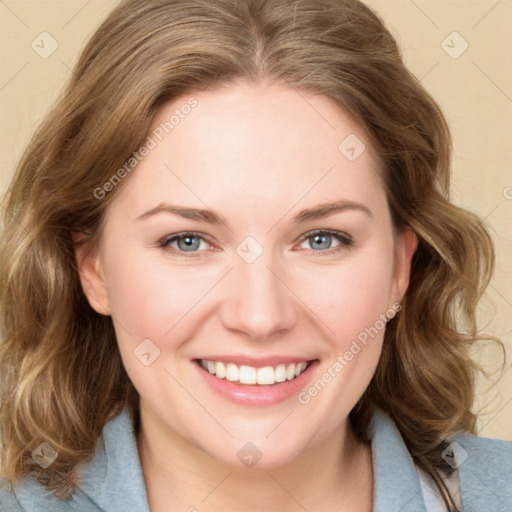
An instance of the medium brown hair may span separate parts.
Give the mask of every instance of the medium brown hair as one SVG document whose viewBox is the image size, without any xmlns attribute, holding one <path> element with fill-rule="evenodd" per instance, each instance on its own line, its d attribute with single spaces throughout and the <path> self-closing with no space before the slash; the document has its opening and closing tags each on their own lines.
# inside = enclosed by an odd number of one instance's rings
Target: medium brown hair
<svg viewBox="0 0 512 512">
<path fill-rule="evenodd" d="M 144 142 L 157 109 L 172 99 L 241 79 L 285 86 L 329 97 L 360 124 L 380 161 L 394 228 L 412 228 L 419 241 L 402 310 L 387 326 L 381 359 L 373 379 L 349 417 L 357 438 L 368 443 L 368 424 L 375 406 L 383 408 L 395 421 L 414 460 L 434 478 L 447 502 L 454 506 L 439 473 L 450 469 L 440 455 L 447 439 L 457 431 L 476 433 L 473 407 L 476 366 L 468 350 L 477 339 L 492 339 L 477 333 L 476 306 L 492 275 L 494 260 L 492 242 L 480 219 L 449 202 L 451 143 L 447 123 L 437 104 L 404 65 L 397 44 L 376 13 L 357 0 L 124 0 L 106 19 L 84 49 L 62 96 L 35 133 L 17 169 L 4 201 L 2 242 L 0 249 L 0 298 L 2 339 L 0 348 L 2 475 L 11 482 L 31 472 L 59 497 L 69 496 L 77 482 L 77 464 L 92 454 L 105 423 L 127 400 L 135 410 L 138 396 L 123 367 L 116 342 L 112 318 L 98 314 L 88 304 L 78 278 L 71 232 L 75 230 L 90 234 L 86 240 L 91 247 L 98 241 L 106 211 L 129 176 L 124 178 L 100 200 L 96 193 Z M 44 440 L 58 451 L 58 459 L 45 471 L 29 455 Z"/>
</svg>

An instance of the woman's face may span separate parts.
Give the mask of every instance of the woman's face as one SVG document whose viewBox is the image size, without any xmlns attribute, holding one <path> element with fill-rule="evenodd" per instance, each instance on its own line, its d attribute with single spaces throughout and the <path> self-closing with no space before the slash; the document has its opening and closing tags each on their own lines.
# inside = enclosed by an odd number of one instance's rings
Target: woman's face
<svg viewBox="0 0 512 512">
<path fill-rule="evenodd" d="M 330 437 L 346 423 L 347 416 L 370 382 L 381 354 L 386 316 L 393 317 L 407 286 L 410 260 L 417 240 L 409 231 L 394 237 L 386 196 L 367 142 L 361 129 L 329 99 L 288 88 L 240 83 L 183 97 L 163 106 L 154 120 L 146 150 L 139 151 L 140 161 L 109 209 L 98 250 L 80 262 L 82 284 L 92 306 L 100 313 L 112 315 L 122 358 L 127 371 L 141 398 L 141 413 L 161 430 L 234 467 L 247 463 L 246 455 L 260 457 L 259 466 L 273 466 L 290 460 Z"/>
</svg>

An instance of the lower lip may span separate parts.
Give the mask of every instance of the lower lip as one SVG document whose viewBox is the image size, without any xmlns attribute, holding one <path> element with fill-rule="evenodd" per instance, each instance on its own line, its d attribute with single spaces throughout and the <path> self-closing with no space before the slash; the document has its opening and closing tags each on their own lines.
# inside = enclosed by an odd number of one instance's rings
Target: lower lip
<svg viewBox="0 0 512 512">
<path fill-rule="evenodd" d="M 274 405 L 285 401 L 297 394 L 304 388 L 312 376 L 313 372 L 319 361 L 315 360 L 310 363 L 304 372 L 294 379 L 271 385 L 247 385 L 229 381 L 225 378 L 221 379 L 211 374 L 202 368 L 198 361 L 195 359 L 194 364 L 205 381 L 210 388 L 222 396 L 238 404 L 259 406 Z"/>
</svg>

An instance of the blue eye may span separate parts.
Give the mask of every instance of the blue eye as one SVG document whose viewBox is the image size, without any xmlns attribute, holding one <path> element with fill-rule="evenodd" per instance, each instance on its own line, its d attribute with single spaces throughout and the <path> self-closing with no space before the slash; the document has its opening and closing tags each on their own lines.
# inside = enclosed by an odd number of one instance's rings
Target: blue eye
<svg viewBox="0 0 512 512">
<path fill-rule="evenodd" d="M 210 245 L 205 238 L 201 234 L 193 232 L 183 232 L 171 236 L 159 242 L 159 247 L 166 249 L 167 248 L 171 248 L 178 252 L 186 252 L 191 253 L 198 252 L 198 250 L 201 245 L 201 241 L 205 242 L 205 243 L 208 248 Z M 171 247 L 175 242 L 177 243 L 177 247 Z"/>
<path fill-rule="evenodd" d="M 318 230 L 306 234 L 302 239 L 302 243 L 309 242 L 310 246 L 313 247 L 312 251 L 320 254 L 318 255 L 327 255 L 335 253 L 347 248 L 353 244 L 352 238 L 346 234 L 341 232 L 326 230 Z M 340 243 L 338 245 L 332 246 L 332 240 L 335 239 Z"/>
<path fill-rule="evenodd" d="M 206 237 L 200 233 L 194 232 L 181 232 L 170 236 L 163 239 L 158 242 L 158 247 L 175 253 L 181 256 L 190 257 L 196 257 L 205 250 L 213 246 Z M 318 230 L 305 234 L 302 238 L 301 244 L 308 242 L 312 248 L 308 250 L 320 256 L 336 253 L 348 248 L 353 244 L 352 238 L 345 233 L 336 231 L 324 230 Z M 338 241 L 338 244 L 333 246 L 333 239 Z"/>
</svg>

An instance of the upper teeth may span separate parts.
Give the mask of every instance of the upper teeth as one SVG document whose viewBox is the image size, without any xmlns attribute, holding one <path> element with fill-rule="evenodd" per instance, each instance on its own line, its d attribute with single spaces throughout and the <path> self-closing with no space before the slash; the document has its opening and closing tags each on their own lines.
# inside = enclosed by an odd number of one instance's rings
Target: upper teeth
<svg viewBox="0 0 512 512">
<path fill-rule="evenodd" d="M 291 380 L 300 375 L 306 369 L 308 362 L 281 364 L 275 367 L 270 366 L 259 368 L 244 365 L 240 366 L 230 363 L 226 364 L 218 361 L 209 361 L 202 359 L 200 361 L 201 366 L 211 374 L 219 378 L 224 378 L 229 381 L 236 382 L 243 384 L 250 384 L 271 385 L 277 382 L 283 382 L 287 380 Z"/>
</svg>

